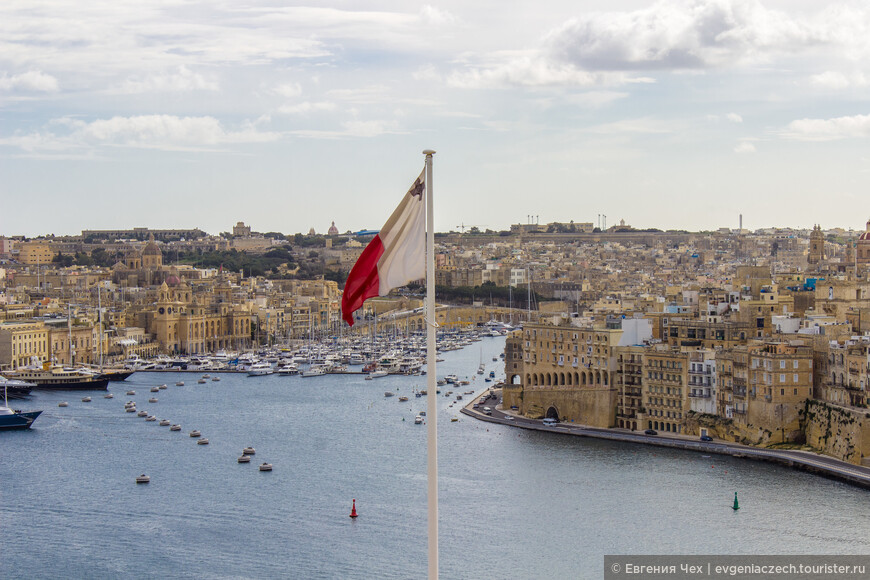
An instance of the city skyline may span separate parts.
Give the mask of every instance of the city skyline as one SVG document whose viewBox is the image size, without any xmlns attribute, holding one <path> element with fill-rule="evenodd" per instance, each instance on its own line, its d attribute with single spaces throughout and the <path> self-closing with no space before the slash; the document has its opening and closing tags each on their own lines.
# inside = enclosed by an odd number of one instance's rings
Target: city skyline
<svg viewBox="0 0 870 580">
<path fill-rule="evenodd" d="M 7 235 L 76 234 L 85 229 L 198 227 L 210 233 L 228 232 L 239 219 L 261 232 L 325 232 L 333 219 L 341 232 L 379 228 L 423 166 L 422 149 L 435 148 L 436 231 L 458 230 L 461 225 L 499 231 L 536 215 L 540 222 L 592 222 L 605 213 L 608 227 L 624 221 L 638 228 L 705 230 L 737 227 L 740 213 L 746 229 L 781 226 L 863 229 L 870 211 L 861 201 L 870 184 L 870 160 L 864 146 L 870 133 L 870 34 L 870 9 L 862 3 L 767 0 L 620 1 L 612 3 L 552 1 L 507 9 L 495 2 L 402 3 L 388 0 L 307 5 L 260 1 L 246 6 L 180 0 L 156 3 L 9 2 L 0 7 L 0 137 L 0 232 Z"/>
</svg>

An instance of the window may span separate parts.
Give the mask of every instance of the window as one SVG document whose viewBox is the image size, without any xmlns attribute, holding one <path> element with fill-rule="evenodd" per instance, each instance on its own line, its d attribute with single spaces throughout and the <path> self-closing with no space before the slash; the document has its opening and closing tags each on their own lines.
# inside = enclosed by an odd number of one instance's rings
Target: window
<svg viewBox="0 0 870 580">
<path fill-rule="evenodd" d="M 793 367 L 794 369 L 798 369 L 798 360 L 794 360 L 793 363 Z"/>
<path fill-rule="evenodd" d="M 779 381 L 780 383 L 784 383 L 786 380 L 786 375 L 784 374 L 780 374 L 780 378 Z"/>
<path fill-rule="evenodd" d="M 781 360 L 780 363 L 780 369 L 785 369 L 786 367 L 786 362 L 785 360 Z"/>
</svg>

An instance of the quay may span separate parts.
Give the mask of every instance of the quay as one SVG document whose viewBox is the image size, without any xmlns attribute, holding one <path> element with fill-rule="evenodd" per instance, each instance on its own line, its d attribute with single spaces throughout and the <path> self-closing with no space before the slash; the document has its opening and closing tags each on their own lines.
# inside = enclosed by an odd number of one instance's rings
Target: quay
<svg viewBox="0 0 870 580">
<path fill-rule="evenodd" d="M 641 432 L 618 429 L 607 429 L 591 427 L 570 423 L 558 423 L 554 425 L 545 425 L 540 421 L 505 412 L 500 405 L 491 405 L 492 416 L 472 408 L 483 393 L 479 393 L 461 409 L 461 413 L 479 420 L 524 429 L 550 432 L 565 435 L 587 437 L 681 449 L 709 454 L 729 455 L 734 457 L 773 462 L 851 484 L 870 490 L 870 468 L 852 464 L 808 451 L 766 449 L 725 442 L 706 442 L 686 436 L 647 435 Z M 492 392 L 500 399 L 502 390 L 493 388 Z"/>
</svg>

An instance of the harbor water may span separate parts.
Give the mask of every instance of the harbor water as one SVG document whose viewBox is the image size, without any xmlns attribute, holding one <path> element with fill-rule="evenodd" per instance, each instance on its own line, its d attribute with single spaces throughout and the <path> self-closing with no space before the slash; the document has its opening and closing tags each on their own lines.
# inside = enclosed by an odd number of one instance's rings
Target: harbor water
<svg viewBox="0 0 870 580">
<path fill-rule="evenodd" d="M 122 383 L 110 383 L 113 400 L 96 393 L 38 391 L 14 407 L 45 410 L 30 430 L 0 433 L 0 534 L 5 578 L 424 578 L 426 574 L 426 425 L 415 425 L 414 416 L 426 408 L 426 397 L 415 398 L 414 390 L 425 388 L 426 376 L 391 376 L 365 381 L 363 375 L 296 376 L 220 374 L 221 381 L 198 384 L 199 373 L 137 373 Z M 443 386 L 439 401 L 440 577 L 454 579 L 602 578 L 604 554 L 870 554 L 870 492 L 781 466 L 743 459 L 531 431 L 480 422 L 460 414 L 454 395 L 473 389 L 478 394 L 490 385 L 476 371 L 481 360 L 501 377 L 504 338 L 486 338 L 462 350 L 443 353 L 438 376 L 453 373 L 472 382 L 469 386 Z M 178 432 L 123 411 L 127 400 L 135 400 L 139 409 L 183 426 Z M 257 449 L 249 464 L 236 463 L 246 446 Z M 187 433 L 198 429 L 210 444 L 201 446 Z M 134 479 L 145 472 L 151 483 L 137 486 Z M 271 473 L 257 470 L 262 462 L 274 464 Z M 354 498 L 359 518 L 348 518 Z M 741 510 L 730 509 L 737 491 Z M 162 384 L 169 388 L 152 394 L 149 388 Z"/>
</svg>

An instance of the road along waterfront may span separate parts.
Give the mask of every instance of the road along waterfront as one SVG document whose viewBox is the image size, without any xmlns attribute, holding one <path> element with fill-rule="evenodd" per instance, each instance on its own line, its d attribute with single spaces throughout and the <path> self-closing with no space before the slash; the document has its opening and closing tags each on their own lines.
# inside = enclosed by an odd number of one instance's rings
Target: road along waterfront
<svg viewBox="0 0 870 580">
<path fill-rule="evenodd" d="M 67 393 L 37 392 L 26 406 L 45 410 L 32 430 L 3 433 L 0 472 L 0 540 L 4 548 L 4 578 L 117 578 L 166 576 L 176 578 L 420 578 L 426 575 L 426 429 L 412 420 L 426 405 L 426 397 L 414 397 L 426 377 L 389 376 L 369 381 L 353 374 L 317 377 L 221 375 L 222 381 L 198 385 L 187 374 L 137 373 L 124 382 L 108 386 L 115 399 L 94 396 L 89 404 Z M 602 578 L 605 553 L 870 554 L 870 495 L 852 486 L 766 463 L 609 440 L 569 437 L 472 420 L 459 412 L 466 400 L 455 403 L 456 392 L 481 392 L 489 386 L 475 372 L 481 359 L 500 374 L 504 339 L 488 338 L 461 351 L 444 352 L 438 373 L 468 377 L 471 385 L 443 388 L 438 400 L 441 577 L 483 579 Z M 123 411 L 124 403 L 132 398 L 139 408 L 183 426 L 181 433 Z M 236 462 L 246 446 L 257 449 L 249 465 Z M 199 445 L 187 433 L 198 428 L 211 444 Z M 740 495 L 741 511 L 730 510 L 735 490 Z M 257 465 L 266 461 L 274 465 L 273 472 L 258 472 Z M 146 472 L 152 481 L 137 486 L 135 478 Z M 347 517 L 355 498 L 359 519 Z M 152 394 L 150 388 L 164 383 L 169 387 Z"/>
<path fill-rule="evenodd" d="M 508 426 L 577 436 L 628 442 L 708 453 L 773 462 L 844 481 L 870 490 L 870 468 L 852 464 L 819 454 L 798 450 L 764 449 L 727 442 L 704 442 L 689 436 L 676 436 L 652 435 L 620 429 L 604 429 L 569 423 L 558 423 L 554 425 L 546 425 L 539 421 L 512 414 L 500 408 L 494 408 L 492 416 L 473 408 L 474 400 L 463 406 L 461 412 L 466 415 L 485 422 L 504 424 Z M 501 395 L 500 389 L 490 389 L 498 399 Z"/>
</svg>

